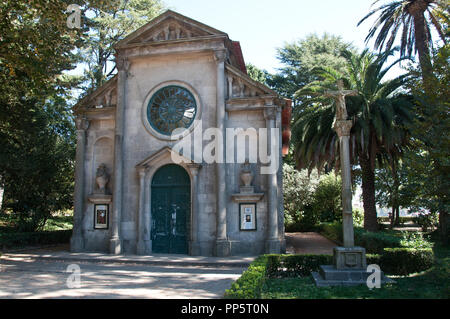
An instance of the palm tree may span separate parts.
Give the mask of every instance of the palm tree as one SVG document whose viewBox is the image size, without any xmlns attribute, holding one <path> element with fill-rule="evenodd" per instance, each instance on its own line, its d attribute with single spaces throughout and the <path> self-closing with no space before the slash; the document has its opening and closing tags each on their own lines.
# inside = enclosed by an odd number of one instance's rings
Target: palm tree
<svg viewBox="0 0 450 319">
<path fill-rule="evenodd" d="M 411 56 L 416 52 L 418 53 L 420 66 L 422 71 L 422 77 L 425 83 L 428 77 L 432 76 L 432 65 L 430 57 L 430 49 L 433 45 L 430 25 L 433 26 L 437 31 L 441 39 L 446 42 L 444 33 L 438 19 L 433 12 L 436 7 L 445 9 L 441 12 L 446 12 L 448 4 L 448 0 L 397 0 L 380 6 L 372 10 L 362 19 L 358 22 L 358 26 L 367 19 L 377 13 L 379 13 L 378 18 L 370 29 L 366 38 L 366 42 L 375 36 L 378 29 L 379 31 L 375 41 L 375 49 L 387 51 L 391 49 L 394 42 L 401 28 L 401 35 L 400 56 Z M 372 5 L 373 6 L 381 0 L 376 0 Z"/>
<path fill-rule="evenodd" d="M 392 64 L 384 68 L 386 61 L 396 50 L 392 50 L 377 55 L 365 50 L 359 56 L 345 51 L 344 56 L 348 63 L 348 77 L 343 79 L 347 87 L 358 91 L 358 96 L 346 97 L 348 116 L 354 123 L 350 135 L 350 148 L 352 164 L 359 164 L 362 172 L 362 185 L 364 208 L 364 228 L 375 232 L 378 228 L 375 201 L 375 177 L 374 172 L 376 160 L 382 163 L 384 158 L 397 158 L 409 139 L 406 126 L 412 119 L 413 102 L 411 96 L 398 93 L 398 89 L 402 87 L 408 79 L 409 75 L 402 75 L 396 78 L 382 82 L 384 76 L 392 66 L 405 58 L 400 58 Z M 339 167 L 339 145 L 337 135 L 333 129 L 333 124 L 335 112 L 335 101 L 324 96 L 325 90 L 334 88 L 336 81 L 343 75 L 331 69 L 319 69 L 323 80 L 313 82 L 295 93 L 307 97 L 305 112 L 295 117 L 293 125 L 293 139 L 298 168 L 315 168 L 322 169 L 325 165 Z"/>
</svg>

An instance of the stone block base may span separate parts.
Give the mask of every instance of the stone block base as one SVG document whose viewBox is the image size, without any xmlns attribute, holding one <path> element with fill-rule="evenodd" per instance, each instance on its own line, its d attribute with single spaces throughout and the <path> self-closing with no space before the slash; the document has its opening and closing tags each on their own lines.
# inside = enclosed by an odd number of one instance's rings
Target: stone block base
<svg viewBox="0 0 450 319">
<path fill-rule="evenodd" d="M 281 251 L 281 244 L 279 240 L 277 239 L 270 239 L 272 240 L 267 240 L 265 246 L 265 250 L 267 254 L 279 254 Z"/>
<path fill-rule="evenodd" d="M 229 241 L 227 240 L 218 240 L 217 242 L 216 240 L 215 255 L 218 257 L 225 257 L 230 256 L 231 250 L 231 245 Z"/>
<path fill-rule="evenodd" d="M 345 269 L 361 269 L 366 270 L 367 266 L 365 252 L 365 248 L 359 247 L 353 247 L 349 248 L 343 247 L 335 247 L 333 251 L 334 263 L 335 268 L 344 270 Z"/>
<path fill-rule="evenodd" d="M 367 285 L 367 278 L 374 273 L 369 272 L 365 269 L 338 269 L 331 265 L 321 265 L 319 271 L 320 272 L 313 272 L 312 275 L 315 283 L 317 287 L 330 286 L 344 286 Z M 392 280 L 386 277 L 382 271 L 380 273 L 381 285 L 388 282 L 392 282 Z"/>
<path fill-rule="evenodd" d="M 73 252 L 80 252 L 84 250 L 84 240 L 82 236 L 79 236 L 73 235 L 70 240 L 70 251 Z"/>
<path fill-rule="evenodd" d="M 112 254 L 116 255 L 121 254 L 122 250 L 122 244 L 120 239 L 118 238 L 114 238 L 110 239 L 110 254 Z"/>
<path fill-rule="evenodd" d="M 140 255 L 147 255 L 151 254 L 151 250 L 152 244 L 151 240 L 142 240 L 144 241 L 139 241 L 137 244 L 137 254 Z"/>
<path fill-rule="evenodd" d="M 197 242 L 192 242 L 190 245 L 190 253 L 188 253 L 192 256 L 200 256 L 201 254 L 201 248 L 199 243 Z"/>
</svg>

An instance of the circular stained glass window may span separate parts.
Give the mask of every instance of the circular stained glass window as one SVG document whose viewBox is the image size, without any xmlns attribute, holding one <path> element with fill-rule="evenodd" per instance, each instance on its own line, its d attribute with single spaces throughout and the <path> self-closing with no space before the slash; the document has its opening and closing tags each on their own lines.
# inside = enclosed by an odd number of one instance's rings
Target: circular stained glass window
<svg viewBox="0 0 450 319">
<path fill-rule="evenodd" d="M 152 96 L 147 108 L 147 113 L 148 119 L 152 127 L 158 132 L 165 135 L 171 135 L 172 131 L 178 128 L 188 128 L 192 123 L 194 121 L 197 110 L 196 100 L 192 94 L 186 89 L 179 86 L 171 85 L 160 89 Z"/>
</svg>

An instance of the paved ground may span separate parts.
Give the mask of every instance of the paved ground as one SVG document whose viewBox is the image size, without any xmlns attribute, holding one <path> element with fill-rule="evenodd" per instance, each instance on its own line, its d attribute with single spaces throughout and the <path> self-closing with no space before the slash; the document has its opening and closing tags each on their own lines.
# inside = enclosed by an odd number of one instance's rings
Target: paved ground
<svg viewBox="0 0 450 319">
<path fill-rule="evenodd" d="M 317 233 L 311 232 L 306 232 L 302 233 L 286 233 L 286 247 L 287 253 L 296 254 L 322 254 L 333 255 L 333 248 L 337 246 L 337 244 L 330 240 Z"/>
<path fill-rule="evenodd" d="M 129 257 L 121 261 L 105 258 L 100 258 L 87 254 L 73 255 L 68 259 L 69 253 L 56 251 L 51 252 L 37 250 L 28 252 L 8 253 L 0 257 L 0 298 L 190 298 L 221 298 L 225 290 L 229 288 L 232 282 L 238 278 L 246 268 L 243 262 L 222 263 L 220 259 L 216 260 L 212 258 L 199 258 L 189 257 L 184 260 L 180 256 L 174 262 L 170 262 L 171 256 L 152 256 L 159 260 L 150 263 Z M 80 266 L 80 288 L 69 288 L 67 282 L 74 283 L 69 279 L 74 278 L 74 271 L 66 271 L 71 263 Z"/>
<path fill-rule="evenodd" d="M 224 293 L 247 267 L 254 257 L 244 257 L 222 258 L 156 254 L 152 256 L 117 256 L 94 253 L 69 253 L 67 245 L 58 247 L 6 252 L 0 258 L 0 298 L 190 298 L 222 298 Z M 288 253 L 300 253 L 331 254 L 334 243 L 315 233 L 290 233 L 286 235 Z M 80 287 L 69 288 L 75 273 L 68 270 L 69 265 L 77 265 L 80 270 Z"/>
</svg>

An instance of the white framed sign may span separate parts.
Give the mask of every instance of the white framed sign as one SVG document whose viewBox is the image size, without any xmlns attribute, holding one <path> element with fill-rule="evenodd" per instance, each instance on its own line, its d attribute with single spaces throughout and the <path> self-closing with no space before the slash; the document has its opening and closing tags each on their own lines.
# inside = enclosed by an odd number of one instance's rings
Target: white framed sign
<svg viewBox="0 0 450 319">
<path fill-rule="evenodd" d="M 94 207 L 94 229 L 108 229 L 109 221 L 109 205 L 107 204 L 96 204 Z"/>
<path fill-rule="evenodd" d="M 256 218 L 256 204 L 254 203 L 240 203 L 242 204 L 239 204 L 240 215 L 239 213 L 240 223 L 240 230 L 243 231 L 248 231 L 255 230 L 257 229 Z"/>
</svg>

